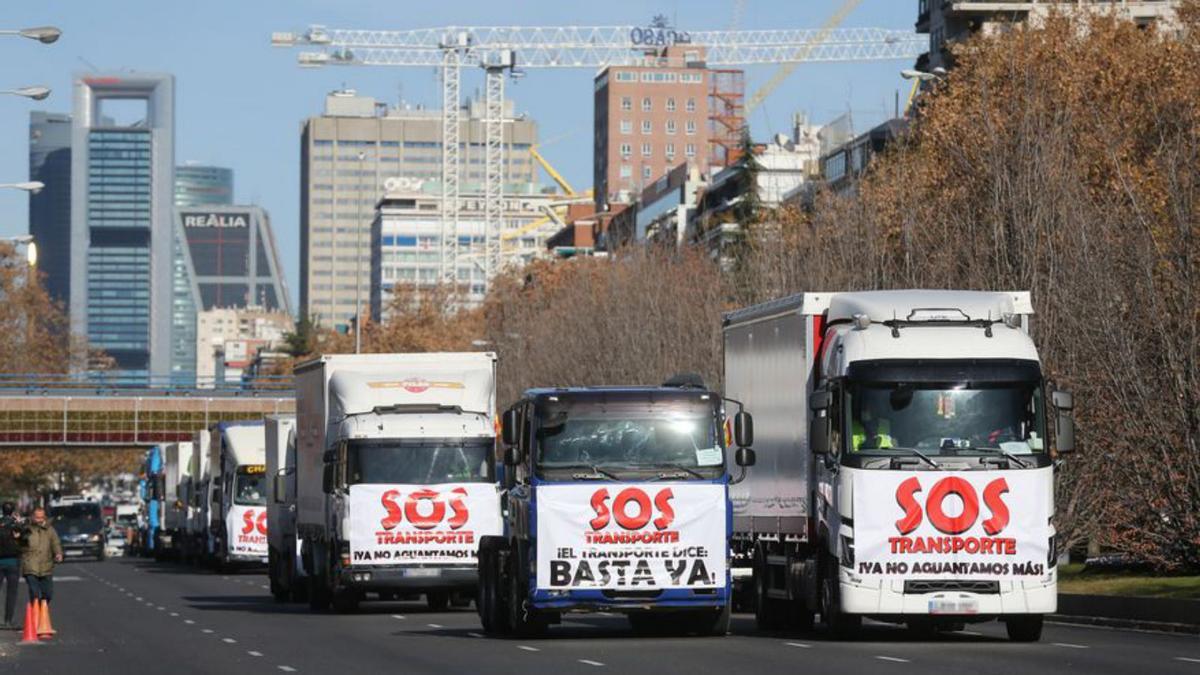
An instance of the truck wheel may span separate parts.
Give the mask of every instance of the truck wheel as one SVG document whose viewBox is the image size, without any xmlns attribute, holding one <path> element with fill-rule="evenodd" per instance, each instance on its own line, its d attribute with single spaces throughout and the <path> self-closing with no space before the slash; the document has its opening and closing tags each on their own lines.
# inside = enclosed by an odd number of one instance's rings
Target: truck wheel
<svg viewBox="0 0 1200 675">
<path fill-rule="evenodd" d="M 756 549 L 754 566 L 755 610 L 756 625 L 759 630 L 775 630 L 782 627 L 785 619 L 782 604 L 778 600 L 769 597 L 769 576 L 765 551 L 759 545 Z"/>
<path fill-rule="evenodd" d="M 508 627 L 513 637 L 534 637 L 543 633 L 548 626 L 547 622 L 526 605 L 529 584 L 526 561 L 527 557 L 527 546 L 518 541 L 512 548 L 510 556 L 508 607 Z"/>
<path fill-rule="evenodd" d="M 710 614 L 707 621 L 707 626 L 702 630 L 697 632 L 703 635 L 716 636 L 725 636 L 730 632 L 731 624 L 732 604 L 727 602 L 714 616 Z"/>
<path fill-rule="evenodd" d="M 827 556 L 821 583 L 821 609 L 822 619 L 827 629 L 835 639 L 842 640 L 852 638 L 857 633 L 861 626 L 861 616 L 844 614 L 840 607 L 840 589 L 838 577 L 837 561 Z"/>
<path fill-rule="evenodd" d="M 428 609 L 432 612 L 445 612 L 449 604 L 449 592 L 445 591 L 432 591 L 426 593 L 426 601 Z"/>
<path fill-rule="evenodd" d="M 1018 615 L 1005 618 L 1007 634 L 1010 640 L 1017 642 L 1038 642 L 1041 638 L 1045 618 L 1041 615 Z"/>
<path fill-rule="evenodd" d="M 333 590 L 331 601 L 332 606 L 335 612 L 341 614 L 349 614 L 358 612 L 361 597 L 358 589 L 339 587 Z"/>
<path fill-rule="evenodd" d="M 331 602 L 329 587 L 323 575 L 311 574 L 308 578 L 308 601 L 309 607 L 312 611 L 321 612 L 325 611 L 329 606 Z"/>
</svg>

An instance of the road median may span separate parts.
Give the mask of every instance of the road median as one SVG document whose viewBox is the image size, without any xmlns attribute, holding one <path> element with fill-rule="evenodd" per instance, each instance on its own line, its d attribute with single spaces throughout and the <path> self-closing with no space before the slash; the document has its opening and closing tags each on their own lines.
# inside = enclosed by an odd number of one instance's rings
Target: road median
<svg viewBox="0 0 1200 675">
<path fill-rule="evenodd" d="M 1185 599 L 1077 594 L 1062 593 L 1058 598 L 1058 611 L 1051 620 L 1067 623 L 1084 624 L 1190 634 L 1200 634 L 1200 600 Z"/>
</svg>

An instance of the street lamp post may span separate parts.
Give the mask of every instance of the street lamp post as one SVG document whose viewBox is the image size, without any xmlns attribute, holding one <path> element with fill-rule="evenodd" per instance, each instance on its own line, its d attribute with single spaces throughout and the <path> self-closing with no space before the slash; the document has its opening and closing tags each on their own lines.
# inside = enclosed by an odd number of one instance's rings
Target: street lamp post
<svg viewBox="0 0 1200 675">
<path fill-rule="evenodd" d="M 40 27 L 33 27 L 21 29 L 0 30 L 0 35 L 10 35 L 23 37 L 36 40 L 44 44 L 49 44 L 58 40 L 62 33 L 59 28 L 52 26 L 44 26 Z"/>
<path fill-rule="evenodd" d="M 911 107 L 918 91 L 922 83 L 937 81 L 942 82 L 946 81 L 947 71 L 939 66 L 927 72 L 914 69 L 905 69 L 900 72 L 901 77 L 907 80 L 911 80 L 913 83 L 908 96 L 905 107 L 906 114 Z"/>
<path fill-rule="evenodd" d="M 29 181 L 28 182 L 6 183 L 0 183 L 0 189 L 13 189 L 25 191 L 35 195 L 42 190 L 45 186 L 41 181 Z"/>
</svg>

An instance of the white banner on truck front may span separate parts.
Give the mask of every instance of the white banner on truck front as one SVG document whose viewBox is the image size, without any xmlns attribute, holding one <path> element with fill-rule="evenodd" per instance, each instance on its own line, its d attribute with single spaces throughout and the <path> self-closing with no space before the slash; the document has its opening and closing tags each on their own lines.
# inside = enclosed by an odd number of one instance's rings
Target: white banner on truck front
<svg viewBox="0 0 1200 675">
<path fill-rule="evenodd" d="M 452 483 L 429 485 L 388 484 L 363 484 L 350 486 L 350 552 L 353 565 L 377 565 L 419 563 L 476 565 L 480 537 L 503 533 L 497 487 L 489 483 Z"/>
<path fill-rule="evenodd" d="M 268 554 L 267 533 L 267 511 L 265 506 L 244 506 L 234 505 L 230 507 L 226 522 L 228 551 L 231 555 L 261 557 L 265 558 Z"/>
<path fill-rule="evenodd" d="M 1053 496 L 1052 467 L 1042 469 L 956 472 L 928 471 L 852 470 L 853 493 L 854 571 L 860 575 L 897 579 L 935 579 L 1017 580 L 1036 578 L 1047 574 Z"/>
<path fill-rule="evenodd" d="M 727 531 L 726 491 L 725 485 L 673 483 L 591 483 L 584 485 L 541 485 L 537 492 L 537 588 L 559 590 L 617 589 L 634 590 L 715 588 L 726 584 Z"/>
</svg>

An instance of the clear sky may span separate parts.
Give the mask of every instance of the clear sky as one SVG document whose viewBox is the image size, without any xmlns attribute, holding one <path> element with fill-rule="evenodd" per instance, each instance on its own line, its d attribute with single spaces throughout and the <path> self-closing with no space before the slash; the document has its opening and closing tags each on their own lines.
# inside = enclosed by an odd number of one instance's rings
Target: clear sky
<svg viewBox="0 0 1200 675">
<path fill-rule="evenodd" d="M 0 89 L 39 84 L 55 90 L 41 103 L 10 96 L 0 97 L 0 184 L 28 179 L 28 120 L 31 109 L 70 113 L 72 75 L 97 70 L 163 71 L 176 75 L 176 157 L 179 164 L 190 159 L 234 168 L 236 202 L 261 204 L 270 213 L 294 300 L 299 288 L 299 132 L 302 119 L 320 112 L 325 92 L 344 86 L 392 103 L 399 99 L 439 108 L 436 73 L 429 69 L 362 67 L 309 70 L 296 67 L 297 50 L 273 49 L 268 42 L 271 31 L 302 30 L 311 24 L 350 28 L 400 29 L 449 25 L 645 25 L 654 14 L 666 14 L 681 30 L 729 29 L 735 21 L 735 0 L 607 0 L 600 2 L 449 0 L 438 2 L 399 0 L 42 0 L 34 2 L 11 0 L 0 9 L 0 29 L 57 24 L 65 33 L 53 46 L 18 38 L 0 38 Z M 750 118 L 752 134 L 757 141 L 788 130 L 793 112 L 803 112 L 818 124 L 851 110 L 858 132 L 892 115 L 895 92 L 908 93 L 898 71 L 911 63 L 889 62 L 802 65 Z M 539 123 L 544 155 L 577 187 L 591 185 L 592 72 L 584 70 L 533 70 L 506 89 L 519 111 L 527 112 Z M 840 0 L 743 0 L 737 29 L 816 28 L 841 4 Z M 864 0 L 842 25 L 846 27 L 880 27 L 911 30 L 916 17 L 917 0 Z M 28 226 L 27 197 L 16 191 L 0 190 L 0 235 L 24 234 Z M 774 66 L 747 68 L 747 95 L 772 76 Z M 482 84 L 482 73 L 464 71 L 463 93 L 473 95 Z"/>
</svg>

